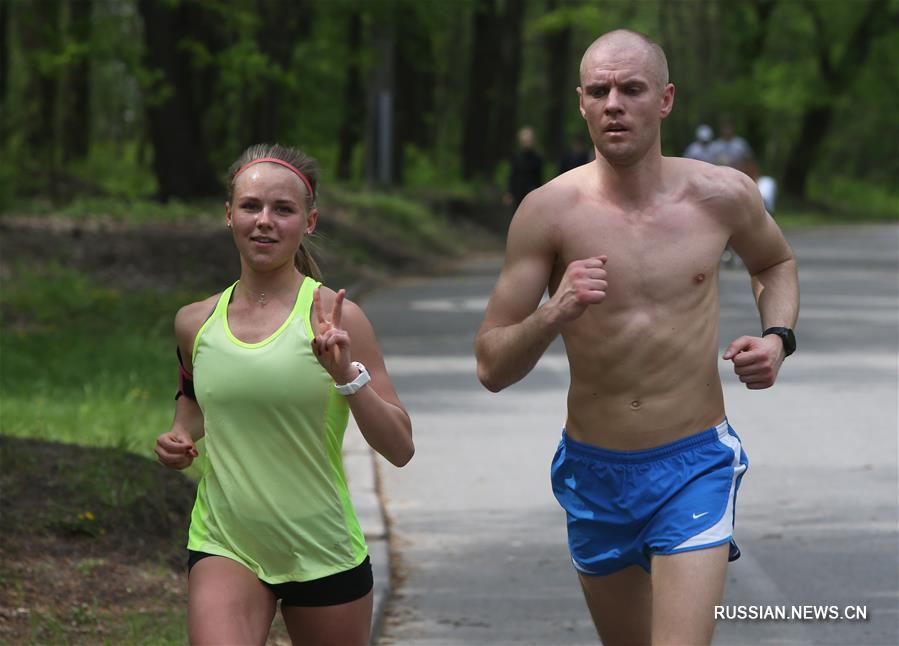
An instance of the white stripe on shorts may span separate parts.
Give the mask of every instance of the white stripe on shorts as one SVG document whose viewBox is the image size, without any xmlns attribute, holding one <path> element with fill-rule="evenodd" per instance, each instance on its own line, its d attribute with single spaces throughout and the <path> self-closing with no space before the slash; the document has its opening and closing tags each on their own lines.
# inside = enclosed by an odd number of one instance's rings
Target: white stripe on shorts
<svg viewBox="0 0 899 646">
<path fill-rule="evenodd" d="M 724 542 L 724 541 L 733 535 L 733 512 L 736 483 L 740 475 L 746 470 L 746 466 L 740 463 L 741 447 L 739 440 L 728 432 L 728 424 L 726 420 L 718 427 L 719 435 L 719 441 L 731 448 L 734 453 L 733 464 L 734 471 L 725 511 L 717 523 L 708 529 L 688 539 L 674 548 L 671 552 Z"/>
</svg>

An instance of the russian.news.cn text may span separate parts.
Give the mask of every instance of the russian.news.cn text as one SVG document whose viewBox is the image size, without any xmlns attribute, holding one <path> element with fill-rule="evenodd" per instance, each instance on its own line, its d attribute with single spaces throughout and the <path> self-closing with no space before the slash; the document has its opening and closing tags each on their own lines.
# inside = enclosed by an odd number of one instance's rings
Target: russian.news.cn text
<svg viewBox="0 0 899 646">
<path fill-rule="evenodd" d="M 860 605 L 716 605 L 715 610 L 715 619 L 727 621 L 868 621 L 868 607 Z"/>
</svg>

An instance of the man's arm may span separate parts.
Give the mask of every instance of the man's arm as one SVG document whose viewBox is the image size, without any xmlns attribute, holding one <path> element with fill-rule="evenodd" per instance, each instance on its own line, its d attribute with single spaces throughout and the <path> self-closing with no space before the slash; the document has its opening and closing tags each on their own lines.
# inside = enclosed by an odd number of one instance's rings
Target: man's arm
<svg viewBox="0 0 899 646">
<path fill-rule="evenodd" d="M 537 307 L 549 281 L 556 257 L 554 235 L 549 222 L 551 215 L 536 205 L 541 199 L 532 195 L 523 201 L 510 226 L 505 263 L 487 307 L 484 319 L 475 339 L 478 378 L 485 387 L 495 392 L 517 382 L 528 374 L 567 321 L 577 318 L 588 305 L 601 302 L 605 296 L 605 256 L 572 262 L 567 269 L 553 297 L 542 306 Z"/>
<path fill-rule="evenodd" d="M 760 314 L 762 330 L 772 327 L 794 327 L 798 318 L 799 304 L 799 290 L 797 269 L 793 252 L 779 228 L 765 208 L 755 183 L 743 176 L 737 190 L 736 226 L 730 243 L 746 265 L 752 280 L 752 288 Z M 765 337 L 744 336 L 731 343 L 724 355 L 724 359 L 733 359 L 736 372 L 750 389 L 767 388 L 773 384 L 785 355 L 782 340 L 773 334 Z"/>
</svg>

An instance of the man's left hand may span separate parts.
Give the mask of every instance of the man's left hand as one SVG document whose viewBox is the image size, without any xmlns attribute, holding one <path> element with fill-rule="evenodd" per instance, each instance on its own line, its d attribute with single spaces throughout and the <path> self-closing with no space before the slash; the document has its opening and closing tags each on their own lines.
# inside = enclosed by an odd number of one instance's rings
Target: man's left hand
<svg viewBox="0 0 899 646">
<path fill-rule="evenodd" d="M 776 335 L 771 334 L 764 337 L 742 336 L 731 343 L 724 352 L 723 359 L 733 361 L 735 373 L 748 389 L 763 389 L 771 387 L 775 381 L 785 356 L 782 340 Z"/>
</svg>

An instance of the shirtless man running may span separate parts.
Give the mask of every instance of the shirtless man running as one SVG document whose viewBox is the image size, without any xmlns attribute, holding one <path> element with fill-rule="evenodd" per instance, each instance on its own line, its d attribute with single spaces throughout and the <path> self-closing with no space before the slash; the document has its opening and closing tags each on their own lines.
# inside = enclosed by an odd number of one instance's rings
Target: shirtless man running
<svg viewBox="0 0 899 646">
<path fill-rule="evenodd" d="M 597 151 L 596 161 L 565 173 L 532 193 L 523 201 L 510 226 L 505 263 L 475 340 L 479 379 L 494 393 L 524 378 L 556 336 L 562 334 L 570 367 L 567 421 L 552 468 L 553 491 L 567 513 L 570 551 L 594 622 L 603 644 L 709 644 L 714 628 L 713 607 L 722 599 L 727 562 L 740 555 L 732 536 L 736 490 L 748 463 L 735 432 L 727 423 L 718 369 L 719 329 L 718 270 L 722 251 L 729 242 L 750 273 L 764 333 L 735 339 L 722 354 L 749 389 L 770 388 L 785 357 L 796 347 L 793 333 L 799 302 L 796 266 L 791 248 L 763 205 L 753 181 L 739 171 L 687 159 L 662 157 L 659 125 L 672 109 L 675 91 L 661 47 L 641 34 L 619 29 L 601 36 L 586 50 L 580 68 L 579 106 Z M 547 286 L 551 298 L 539 305 Z"/>
</svg>

